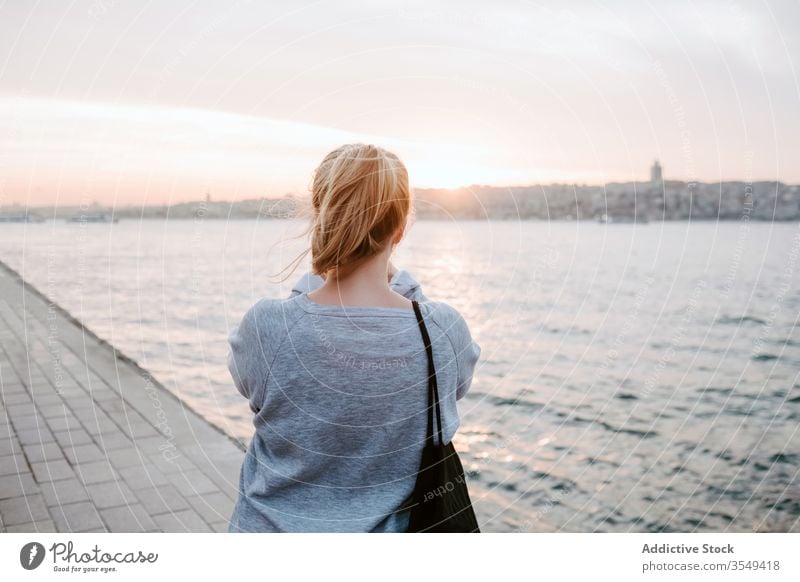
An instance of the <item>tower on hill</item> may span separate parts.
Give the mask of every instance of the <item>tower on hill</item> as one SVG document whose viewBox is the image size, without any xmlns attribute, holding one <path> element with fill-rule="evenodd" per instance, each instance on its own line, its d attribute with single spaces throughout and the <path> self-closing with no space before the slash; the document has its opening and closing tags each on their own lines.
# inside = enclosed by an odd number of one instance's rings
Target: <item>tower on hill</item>
<svg viewBox="0 0 800 582">
<path fill-rule="evenodd" d="M 650 170 L 651 184 L 656 186 L 661 184 L 663 180 L 662 172 L 662 168 L 658 160 L 655 160 Z"/>
</svg>

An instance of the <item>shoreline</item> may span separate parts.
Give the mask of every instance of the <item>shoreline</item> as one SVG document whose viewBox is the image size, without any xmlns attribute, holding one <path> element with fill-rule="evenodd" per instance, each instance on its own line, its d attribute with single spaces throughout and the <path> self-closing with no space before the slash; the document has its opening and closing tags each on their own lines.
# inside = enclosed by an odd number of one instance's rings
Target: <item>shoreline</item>
<svg viewBox="0 0 800 582">
<path fill-rule="evenodd" d="M 0 532 L 225 532 L 238 494 L 238 480 L 245 449 L 241 443 L 204 418 L 139 365 L 29 283 L 16 271 L 0 260 L 0 412 L 0 454 L 5 460 L 0 480 Z"/>
<path fill-rule="evenodd" d="M 172 392 L 165 386 L 149 371 L 143 367 L 133 358 L 118 349 L 107 340 L 98 335 L 84 323 L 59 304 L 51 299 L 32 284 L 27 281 L 14 269 L 0 259 L 0 271 L 3 271 L 19 283 L 27 291 L 38 297 L 48 304 L 48 306 L 72 324 L 80 329 L 98 343 L 111 351 L 115 358 L 138 371 L 143 379 L 156 388 L 173 399 L 182 406 L 206 421 L 208 425 L 227 438 L 241 450 L 246 452 L 246 446 L 240 441 L 207 419 L 187 402 Z"/>
</svg>

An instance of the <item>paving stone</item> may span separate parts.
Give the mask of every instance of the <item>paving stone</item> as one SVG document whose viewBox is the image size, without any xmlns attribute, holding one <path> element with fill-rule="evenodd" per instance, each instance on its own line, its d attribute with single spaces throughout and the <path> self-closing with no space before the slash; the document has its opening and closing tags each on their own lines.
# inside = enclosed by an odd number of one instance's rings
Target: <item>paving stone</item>
<svg viewBox="0 0 800 582">
<path fill-rule="evenodd" d="M 53 520 L 58 531 L 63 532 L 105 531 L 105 527 L 99 515 L 97 510 L 91 502 L 80 502 L 58 506 L 52 509 Z"/>
<path fill-rule="evenodd" d="M 20 445 L 16 438 L 0 438 L 0 456 L 6 456 L 18 453 L 22 450 Z"/>
<path fill-rule="evenodd" d="M 226 522 L 230 518 L 235 504 L 233 500 L 220 492 L 188 497 L 187 500 L 192 507 L 199 513 L 204 520 L 210 524 L 222 520 Z"/>
<path fill-rule="evenodd" d="M 3 385 L 3 392 L 5 396 L 22 393 L 27 394 L 27 390 L 24 385 L 16 380 L 7 379 L 9 373 L 5 371 L 3 373 L 4 382 Z"/>
<path fill-rule="evenodd" d="M 107 389 L 100 389 L 92 391 L 92 396 L 96 401 L 100 402 L 113 401 L 117 401 L 121 400 L 121 396 L 116 392 L 112 389 L 110 389 L 106 386 L 103 387 Z"/>
<path fill-rule="evenodd" d="M 47 427 L 43 425 L 38 429 L 34 429 L 17 431 L 17 438 L 22 446 L 50 442 L 54 442 L 54 435 Z"/>
<path fill-rule="evenodd" d="M 121 432 L 119 432 L 112 434 L 103 434 L 96 438 L 101 448 L 107 451 L 113 451 L 121 449 L 133 448 L 133 442 Z"/>
<path fill-rule="evenodd" d="M 25 455 L 20 454 L 10 455 L 0 457 L 0 476 L 11 475 L 16 475 L 25 472 L 29 472 L 29 468 L 24 456 Z"/>
<path fill-rule="evenodd" d="M 134 490 L 169 484 L 169 481 L 163 473 L 153 465 L 140 465 L 136 466 L 126 467 L 118 470 L 122 479 Z"/>
<path fill-rule="evenodd" d="M 201 532 L 211 532 L 210 528 L 194 511 L 188 510 L 158 515 L 153 518 L 159 527 L 163 532 L 190 532 L 194 533 Z"/>
<path fill-rule="evenodd" d="M 93 442 L 91 437 L 83 428 L 66 431 L 61 431 L 53 433 L 56 440 L 62 448 L 84 444 L 87 444 Z"/>
<path fill-rule="evenodd" d="M 131 447 L 132 448 L 109 451 L 108 458 L 112 464 L 119 469 L 135 466 L 141 466 L 146 463 L 150 463 L 148 457 L 135 448 Z"/>
<path fill-rule="evenodd" d="M 238 494 L 239 481 L 242 462 L 241 458 L 232 457 L 230 460 L 223 463 L 216 461 L 213 465 L 206 468 L 206 473 L 209 478 L 215 482 L 222 492 L 231 497 L 235 498 Z"/>
<path fill-rule="evenodd" d="M 33 419 L 33 427 L 37 426 L 35 423 L 37 419 L 40 425 L 43 421 L 42 419 L 37 417 L 37 411 L 32 401 L 28 398 L 28 402 L 13 404 L 6 400 L 5 404 L 10 418 L 12 419 L 12 423 L 17 428 L 17 420 L 22 420 L 25 422 L 29 422 Z"/>
<path fill-rule="evenodd" d="M 64 403 L 63 399 L 60 395 L 54 394 L 49 394 L 42 396 L 34 396 L 33 401 L 39 406 L 41 411 L 45 407 L 59 407 L 63 415 L 63 411 Z"/>
<path fill-rule="evenodd" d="M 53 442 L 51 443 L 42 443 L 24 446 L 23 449 L 25 456 L 29 463 L 33 463 L 45 461 L 55 461 L 62 460 L 65 458 L 62 450 L 58 443 Z"/>
<path fill-rule="evenodd" d="M 20 409 L 15 413 L 10 409 L 15 408 L 19 408 L 19 404 L 18 406 L 8 407 L 4 411 L 7 416 L 8 424 L 11 424 L 17 432 L 25 430 L 34 430 L 41 426 L 46 428 L 44 418 L 36 415 L 34 407 L 30 407 L 23 413 Z"/>
<path fill-rule="evenodd" d="M 31 397 L 25 392 L 8 393 L 5 384 L 3 387 L 3 400 L 6 406 L 9 407 L 16 404 L 23 404 L 32 403 Z"/>
<path fill-rule="evenodd" d="M 120 481 L 115 483 L 99 483 L 88 485 L 86 487 L 90 499 L 96 507 L 101 509 L 127 505 L 135 503 L 136 498 L 132 490 L 124 483 Z"/>
<path fill-rule="evenodd" d="M 107 460 L 102 460 L 79 465 L 76 469 L 79 479 L 86 484 L 90 484 L 116 481 L 118 477 L 118 473 L 113 468 Z"/>
<path fill-rule="evenodd" d="M 94 411 L 98 409 L 97 404 L 85 391 L 81 396 L 70 399 L 70 405 L 75 415 L 81 418 L 86 418 L 93 417 Z"/>
<path fill-rule="evenodd" d="M 71 402 L 77 401 L 81 399 L 86 397 L 86 393 L 82 388 L 78 387 L 66 387 L 53 393 L 56 394 L 61 398 L 66 401 Z"/>
<path fill-rule="evenodd" d="M 110 421 L 110 417 L 89 398 L 86 400 L 93 405 L 92 407 L 79 408 L 74 411 L 75 416 L 83 423 L 86 425 L 100 423 Z"/>
<path fill-rule="evenodd" d="M 170 446 L 168 440 L 162 436 L 153 436 L 142 438 L 136 440 L 136 447 L 148 456 L 160 456 L 166 446 Z"/>
<path fill-rule="evenodd" d="M 86 432 L 95 437 L 101 434 L 113 434 L 121 432 L 119 428 L 111 419 L 107 418 L 98 421 L 92 420 L 85 422 L 84 425 Z"/>
<path fill-rule="evenodd" d="M 148 423 L 138 423 L 129 425 L 122 425 L 126 433 L 131 436 L 132 440 L 136 441 L 144 438 L 161 436 L 159 432 L 154 427 Z"/>
<path fill-rule="evenodd" d="M 95 443 L 88 443 L 90 444 L 77 445 L 74 447 L 65 447 L 64 453 L 68 461 L 73 465 L 94 461 L 107 459 L 102 450 Z"/>
<path fill-rule="evenodd" d="M 36 480 L 40 484 L 46 482 L 55 481 L 63 479 L 74 478 L 75 474 L 71 465 L 65 460 L 58 460 L 56 461 L 45 461 L 31 464 L 32 471 Z"/>
<path fill-rule="evenodd" d="M 149 514 L 152 516 L 191 508 L 185 498 L 180 494 L 174 486 L 170 485 L 161 485 L 163 486 L 152 487 L 136 491 L 136 495 Z"/>
<path fill-rule="evenodd" d="M 4 525 L 9 526 L 49 519 L 48 511 L 42 496 L 38 494 L 31 495 L 7 499 L 0 501 L 0 513 L 3 517 L 3 521 Z"/>
<path fill-rule="evenodd" d="M 47 425 L 53 432 L 68 431 L 79 429 L 80 425 L 78 419 L 71 415 L 64 417 L 64 416 L 52 418 L 47 420 Z"/>
<path fill-rule="evenodd" d="M 182 495 L 187 496 L 218 492 L 220 488 L 203 473 L 197 470 L 187 472 L 168 475 L 168 477 Z"/>
<path fill-rule="evenodd" d="M 31 473 L 22 473 L 17 475 L 11 475 L 0 477 L 0 499 L 6 499 L 24 496 L 35 492 L 37 488 Z"/>
<path fill-rule="evenodd" d="M 128 404 L 123 408 L 122 400 L 113 403 L 105 402 L 102 405 L 111 419 L 115 421 L 117 424 L 125 429 L 130 425 L 146 424 L 151 425 L 145 419 Z"/>
<path fill-rule="evenodd" d="M 45 419 L 50 419 L 62 417 L 66 414 L 72 415 L 70 410 L 61 402 L 54 404 L 44 405 L 39 401 L 37 401 L 39 412 Z"/>
<path fill-rule="evenodd" d="M 179 452 L 175 455 L 176 451 L 170 449 L 166 449 L 160 453 L 150 455 L 151 462 L 159 468 L 163 473 L 167 475 L 184 472 L 190 472 L 196 470 L 197 468 L 188 457 Z"/>
<path fill-rule="evenodd" d="M 88 493 L 82 483 L 76 478 L 65 480 L 45 483 L 40 486 L 41 492 L 46 504 L 50 506 L 69 504 L 82 501 L 89 501 Z"/>
<path fill-rule="evenodd" d="M 104 509 L 100 511 L 101 516 L 109 532 L 133 532 L 137 533 L 158 531 L 158 526 L 142 506 L 138 504 L 133 505 Z"/>
<path fill-rule="evenodd" d="M 52 533 L 57 532 L 56 526 L 52 520 L 44 520 L 46 521 L 31 522 L 7 527 L 7 533 Z"/>
<path fill-rule="evenodd" d="M 30 384 L 29 389 L 31 393 L 35 397 L 39 396 L 43 397 L 59 395 L 56 389 L 47 378 L 39 376 L 33 376 L 30 380 Z M 29 345 L 28 350 L 28 355 L 30 360 L 34 360 L 38 357 L 48 358 L 47 352 L 40 354 L 36 354 Z"/>
</svg>

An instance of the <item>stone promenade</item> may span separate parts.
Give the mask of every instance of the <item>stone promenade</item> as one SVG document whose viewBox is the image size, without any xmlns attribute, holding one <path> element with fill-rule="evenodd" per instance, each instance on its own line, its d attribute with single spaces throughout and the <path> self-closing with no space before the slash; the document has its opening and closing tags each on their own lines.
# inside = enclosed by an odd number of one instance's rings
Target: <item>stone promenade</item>
<svg viewBox="0 0 800 582">
<path fill-rule="evenodd" d="M 15 273 L 0 263 L 0 531 L 15 532 L 195 532 L 226 531 L 237 491 L 239 470 L 244 454 L 239 446 L 183 404 L 142 370 L 19 279 Z"/>
</svg>

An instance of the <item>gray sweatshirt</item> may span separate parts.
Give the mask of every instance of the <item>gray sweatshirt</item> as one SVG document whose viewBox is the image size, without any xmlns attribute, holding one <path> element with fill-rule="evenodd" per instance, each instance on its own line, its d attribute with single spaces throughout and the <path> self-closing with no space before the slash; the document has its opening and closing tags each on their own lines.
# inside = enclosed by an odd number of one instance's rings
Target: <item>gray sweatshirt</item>
<svg viewBox="0 0 800 582">
<path fill-rule="evenodd" d="M 246 531 L 339 532 L 406 531 L 409 513 L 398 509 L 413 491 L 426 433 L 427 413 L 427 358 L 415 315 L 411 309 L 374 307 L 342 307 L 315 303 L 306 294 L 322 284 L 321 278 L 307 274 L 299 280 L 288 299 L 262 299 L 247 311 L 238 327 L 231 332 L 228 365 L 238 391 L 248 399 L 254 415 L 255 431 L 240 471 L 240 490 L 229 527 L 230 532 Z M 469 388 L 480 351 L 460 313 L 445 303 L 428 302 L 416 281 L 405 271 L 398 271 L 391 281 L 393 290 L 418 301 L 431 338 L 443 416 L 443 436 L 448 443 L 460 424 L 456 404 Z"/>
</svg>

